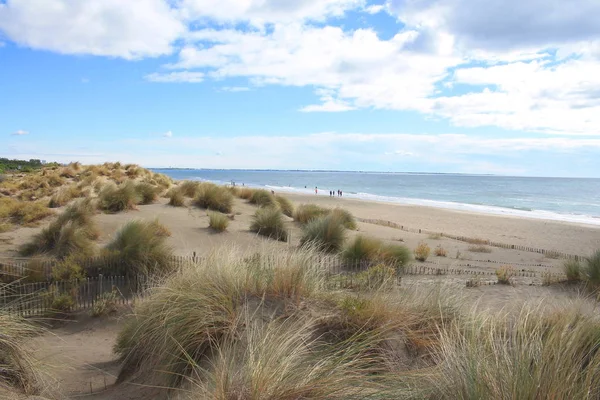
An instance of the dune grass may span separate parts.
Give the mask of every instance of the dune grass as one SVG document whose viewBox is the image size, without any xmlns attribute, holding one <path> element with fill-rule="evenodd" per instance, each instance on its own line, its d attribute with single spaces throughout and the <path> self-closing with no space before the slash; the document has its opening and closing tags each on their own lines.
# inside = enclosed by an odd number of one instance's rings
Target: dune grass
<svg viewBox="0 0 600 400">
<path fill-rule="evenodd" d="M 492 251 L 492 249 L 484 245 L 473 245 L 468 247 L 468 251 L 478 253 L 491 253 Z"/>
<path fill-rule="evenodd" d="M 172 248 L 167 245 L 164 232 L 157 222 L 137 221 L 131 221 L 120 228 L 113 239 L 106 247 L 107 254 L 111 256 L 116 260 L 118 265 L 113 273 L 130 276 L 140 274 L 159 275 L 169 273 L 173 268 L 172 261 Z"/>
<path fill-rule="evenodd" d="M 395 267 L 397 269 L 409 265 L 412 259 L 411 252 L 407 247 L 401 245 L 391 244 L 385 244 L 381 240 L 367 236 L 361 235 L 357 235 L 344 249 L 342 253 L 342 259 L 347 263 L 351 265 L 373 265 L 379 263 L 389 266 Z"/>
<path fill-rule="evenodd" d="M 277 207 L 262 207 L 257 210 L 254 215 L 250 226 L 250 230 L 264 236 L 281 241 L 286 241 L 288 237 L 288 233 L 283 219 L 283 215 Z"/>
<path fill-rule="evenodd" d="M 314 204 L 302 204 L 297 207 L 293 215 L 294 221 L 295 221 L 301 224 L 306 224 L 312 220 L 323 216 L 329 214 L 330 210 L 318 206 Z"/>
<path fill-rule="evenodd" d="M 245 200 L 250 200 L 255 190 L 250 188 L 245 187 L 241 187 L 237 193 L 237 197 L 238 197 Z"/>
<path fill-rule="evenodd" d="M 516 271 L 515 271 L 514 267 L 513 267 L 509 265 L 506 265 L 502 266 L 496 270 L 497 281 L 499 284 L 508 285 L 512 284 L 512 280 L 515 275 Z"/>
<path fill-rule="evenodd" d="M 418 245 L 414 250 L 414 255 L 416 260 L 423 262 L 426 261 L 430 254 L 431 250 L 429 246 L 424 242 L 422 242 L 418 244 Z"/>
<path fill-rule="evenodd" d="M 331 215 L 341 221 L 345 228 L 352 230 L 356 230 L 357 226 L 356 221 L 353 215 L 348 211 L 344 209 L 338 207 L 330 211 Z"/>
<path fill-rule="evenodd" d="M 172 189 L 166 194 L 169 199 L 168 205 L 175 207 L 184 207 L 185 205 L 185 196 L 183 192 L 179 187 L 176 187 Z"/>
<path fill-rule="evenodd" d="M 591 256 L 586 259 L 582 270 L 584 277 L 589 285 L 593 288 L 600 288 L 600 249 Z"/>
<path fill-rule="evenodd" d="M 283 214 L 289 217 L 293 218 L 294 211 L 294 207 L 292 203 L 289 199 L 285 197 L 280 195 L 276 195 L 275 200 L 277 204 L 281 210 Z"/>
<path fill-rule="evenodd" d="M 36 226 L 44 219 L 49 216 L 54 214 L 54 212 L 40 202 L 28 202 L 20 201 L 10 198 L 0 198 L 0 220 L 6 220 L 6 221 L 16 225 L 31 226 Z"/>
<path fill-rule="evenodd" d="M 49 208 L 55 208 L 64 206 L 68 203 L 75 198 L 83 196 L 83 191 L 76 185 L 70 185 L 59 190 L 52 196 L 49 202 Z"/>
<path fill-rule="evenodd" d="M 447 250 L 443 247 L 440 245 L 438 245 L 434 250 L 434 255 L 440 257 L 447 257 Z"/>
<path fill-rule="evenodd" d="M 130 181 L 127 181 L 117 186 L 113 183 L 109 183 L 103 186 L 99 194 L 99 200 L 98 205 L 101 210 L 107 213 L 116 213 L 128 210 L 135 210 L 137 205 L 141 202 L 141 198 L 137 191 L 134 183 Z"/>
<path fill-rule="evenodd" d="M 310 245 L 315 247 L 322 251 L 329 252 L 337 252 L 341 250 L 344 244 L 346 236 L 345 228 L 342 220 L 341 220 L 334 215 L 329 215 L 312 220 L 303 227 L 303 233 L 301 239 L 301 245 Z"/>
<path fill-rule="evenodd" d="M 262 189 L 254 190 L 249 200 L 250 203 L 261 207 L 265 207 L 274 206 L 278 204 L 274 196 L 269 191 Z"/>
<path fill-rule="evenodd" d="M 217 211 L 224 213 L 231 213 L 233 206 L 233 195 L 224 187 L 223 187 L 208 183 L 204 183 L 199 186 L 194 202 L 197 207 L 210 210 Z"/>
<path fill-rule="evenodd" d="M 149 183 L 142 182 L 135 185 L 135 190 L 139 198 L 139 204 L 145 205 L 154 203 L 158 198 L 160 190 L 159 188 Z"/>
<path fill-rule="evenodd" d="M 578 282 L 582 279 L 583 272 L 582 274 L 582 266 L 580 262 L 576 260 L 566 260 L 563 264 L 563 272 L 565 273 L 567 281 L 571 283 Z"/>
<path fill-rule="evenodd" d="M 200 182 L 196 181 L 191 181 L 187 180 L 182 182 L 177 186 L 181 191 L 181 192 L 185 197 L 194 198 L 195 198 L 199 187 L 200 187 Z"/>
<path fill-rule="evenodd" d="M 229 217 L 225 214 L 217 212 L 208 212 L 209 220 L 209 227 L 216 232 L 222 232 L 226 230 L 230 222 Z"/>
</svg>

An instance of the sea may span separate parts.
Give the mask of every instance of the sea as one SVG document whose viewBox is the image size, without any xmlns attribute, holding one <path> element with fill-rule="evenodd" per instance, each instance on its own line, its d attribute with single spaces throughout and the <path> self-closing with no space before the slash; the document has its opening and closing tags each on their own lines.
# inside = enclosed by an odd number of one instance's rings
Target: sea
<svg viewBox="0 0 600 400">
<path fill-rule="evenodd" d="M 600 179 L 588 178 L 553 178 L 455 174 L 355 172 L 321 171 L 241 170 L 181 169 L 153 169 L 153 171 L 163 173 L 177 180 L 196 180 L 266 189 L 274 191 L 315 195 L 315 188 L 318 188 L 318 195 L 328 196 L 330 190 L 341 190 L 344 197 L 373 201 L 425 206 L 490 214 L 573 222 L 600 226 Z"/>
</svg>

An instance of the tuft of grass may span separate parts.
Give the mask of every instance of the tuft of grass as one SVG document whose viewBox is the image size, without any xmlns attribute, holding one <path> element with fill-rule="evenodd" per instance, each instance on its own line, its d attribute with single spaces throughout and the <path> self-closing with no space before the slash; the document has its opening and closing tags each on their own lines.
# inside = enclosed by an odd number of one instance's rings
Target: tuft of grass
<svg viewBox="0 0 600 400">
<path fill-rule="evenodd" d="M 438 245 L 434 250 L 434 252 L 435 256 L 442 257 L 447 257 L 447 250 L 440 245 Z"/>
<path fill-rule="evenodd" d="M 500 284 L 508 285 L 512 284 L 512 279 L 515 275 L 516 273 L 515 268 L 509 265 L 504 265 L 499 268 L 495 271 L 497 278 L 497 282 Z"/>
<path fill-rule="evenodd" d="M 366 262 L 370 263 L 377 258 L 382 244 L 381 240 L 362 235 L 357 235 L 342 252 L 342 258 L 348 263 L 357 264 Z"/>
<path fill-rule="evenodd" d="M 555 250 L 549 250 L 544 253 L 545 257 L 548 258 L 553 259 L 557 259 L 561 258 L 561 253 Z"/>
<path fill-rule="evenodd" d="M 209 220 L 209 227 L 217 232 L 222 232 L 226 230 L 230 221 L 228 215 L 217 212 L 208 212 Z"/>
<path fill-rule="evenodd" d="M 341 220 L 333 215 L 327 215 L 327 216 L 312 220 L 303 227 L 303 233 L 301 239 L 301 245 L 309 245 L 326 252 L 336 252 L 341 250 L 344 244 L 346 235 L 345 228 Z"/>
<path fill-rule="evenodd" d="M 277 202 L 275 198 L 269 191 L 262 189 L 254 190 L 249 200 L 250 203 L 257 205 L 261 207 L 268 207 L 277 205 Z"/>
<path fill-rule="evenodd" d="M 293 217 L 295 221 L 301 224 L 306 224 L 312 220 L 323 216 L 329 213 L 330 210 L 320 207 L 314 204 L 302 204 L 296 208 L 295 212 Z"/>
<path fill-rule="evenodd" d="M 583 269 L 583 275 L 586 280 L 592 287 L 596 288 L 600 287 L 600 250 L 598 250 L 590 257 L 586 259 Z"/>
<path fill-rule="evenodd" d="M 54 256 L 61 259 L 73 254 L 81 256 L 92 256 L 95 251 L 95 246 L 91 238 L 96 234 L 86 226 L 73 221 L 66 221 L 56 220 L 47 227 L 41 230 L 38 234 L 34 235 L 30 242 L 23 244 L 19 249 L 19 253 L 24 256 L 30 256 L 42 254 L 46 254 Z"/>
<path fill-rule="evenodd" d="M 98 205 L 101 210 L 108 213 L 115 213 L 128 210 L 135 210 L 137 204 L 139 204 L 141 200 L 140 196 L 136 190 L 135 184 L 130 180 L 119 185 L 118 186 L 112 183 L 106 184 L 101 190 L 99 194 L 99 201 Z"/>
<path fill-rule="evenodd" d="M 431 250 L 429 246 L 424 242 L 422 242 L 418 244 L 418 245 L 414 250 L 415 259 L 422 262 L 426 261 L 430 254 Z"/>
<path fill-rule="evenodd" d="M 249 200 L 252 198 L 254 191 L 254 189 L 243 187 L 238 191 L 237 196 L 240 198 L 245 200 Z"/>
<path fill-rule="evenodd" d="M 281 241 L 287 241 L 288 233 L 285 226 L 283 215 L 279 209 L 275 207 L 260 207 L 255 213 L 252 219 L 250 230 L 264 236 Z"/>
<path fill-rule="evenodd" d="M 484 245 L 471 245 L 473 246 L 469 246 L 467 250 L 471 252 L 480 253 L 491 253 L 492 251 L 492 249 Z"/>
<path fill-rule="evenodd" d="M 225 188 L 213 184 L 205 183 L 198 188 L 194 203 L 197 207 L 225 213 L 229 213 L 232 211 L 233 203 L 233 195 Z"/>
<path fill-rule="evenodd" d="M 582 275 L 582 266 L 580 262 L 576 260 L 566 260 L 563 264 L 563 270 L 566 276 L 567 281 L 572 283 L 581 281 Z"/>
<path fill-rule="evenodd" d="M 151 185 L 152 184 L 142 182 L 135 185 L 135 190 L 140 199 L 140 203 L 145 205 L 154 203 L 157 200 L 160 189 L 155 186 Z"/>
<path fill-rule="evenodd" d="M 443 239 L 443 235 L 440 233 L 433 233 L 428 236 L 428 239 L 435 240 L 439 240 Z"/>
<path fill-rule="evenodd" d="M 466 242 L 473 245 L 488 245 L 489 243 L 489 241 L 485 239 L 477 238 L 468 238 L 464 240 Z"/>
<path fill-rule="evenodd" d="M 176 187 L 171 190 L 166 194 L 169 199 L 168 205 L 176 207 L 184 207 L 185 205 L 185 197 L 182 190 L 181 189 Z"/>
<path fill-rule="evenodd" d="M 118 296 L 118 291 L 115 288 L 110 292 L 103 293 L 97 301 L 93 305 L 90 314 L 93 317 L 98 317 L 104 315 L 108 315 L 113 314 L 117 312 Z"/>
<path fill-rule="evenodd" d="M 289 199 L 285 197 L 280 195 L 276 195 L 275 200 L 277 204 L 281 210 L 283 214 L 289 217 L 293 217 L 294 209 L 294 207 L 292 203 Z"/>
<path fill-rule="evenodd" d="M 378 264 L 370 267 L 366 270 L 355 275 L 352 280 L 353 288 L 357 289 L 375 291 L 379 291 L 394 286 L 397 281 L 397 269 L 387 264 Z"/>
<path fill-rule="evenodd" d="M 114 238 L 106 247 L 108 254 L 112 255 L 117 263 L 116 270 L 111 272 L 129 276 L 140 274 L 165 274 L 169 272 L 173 269 L 173 265 L 171 261 L 172 253 L 171 247 L 167 245 L 165 235 L 161 234 L 156 224 L 152 222 L 138 221 L 131 221 L 123 226 L 116 234 Z"/>
<path fill-rule="evenodd" d="M 182 194 L 186 197 L 194 198 L 195 197 L 200 186 L 200 182 L 196 181 L 191 181 L 187 180 L 182 182 L 177 186 L 180 189 Z"/>
<path fill-rule="evenodd" d="M 27 226 L 35 226 L 39 224 L 39 222 L 49 216 L 54 214 L 54 212 L 40 202 L 26 202 L 20 201 L 10 198 L 0 198 L 0 220 L 4 219 L 13 224 Z"/>
<path fill-rule="evenodd" d="M 52 196 L 49 202 L 49 207 L 54 208 L 61 207 L 69 203 L 73 198 L 81 197 L 83 193 L 81 189 L 76 185 L 72 185 L 61 189 L 56 193 Z"/>
<path fill-rule="evenodd" d="M 412 257 L 410 249 L 405 246 L 394 244 L 383 244 L 379 250 L 379 253 L 377 257 L 378 260 L 386 265 L 391 266 L 397 269 L 403 268 L 410 264 Z"/>
<path fill-rule="evenodd" d="M 344 209 L 340 208 L 336 208 L 332 210 L 331 209 L 330 213 L 333 217 L 338 219 L 343 223 L 344 227 L 350 230 L 356 230 L 357 226 L 356 221 L 353 215 L 348 211 Z"/>
</svg>

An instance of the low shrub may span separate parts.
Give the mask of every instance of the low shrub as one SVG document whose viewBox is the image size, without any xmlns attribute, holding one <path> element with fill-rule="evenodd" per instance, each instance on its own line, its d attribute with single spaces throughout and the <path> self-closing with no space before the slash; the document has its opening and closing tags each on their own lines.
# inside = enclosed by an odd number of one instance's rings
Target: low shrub
<svg viewBox="0 0 600 400">
<path fill-rule="evenodd" d="M 76 304 L 72 294 L 68 293 L 60 293 L 52 297 L 51 305 L 51 309 L 56 312 L 67 313 L 74 309 Z"/>
<path fill-rule="evenodd" d="M 293 217 L 295 221 L 301 224 L 305 224 L 309 222 L 314 219 L 321 217 L 329 213 L 330 210 L 320 207 L 314 204 L 302 204 L 296 208 L 295 212 Z"/>
<path fill-rule="evenodd" d="M 281 210 L 283 214 L 289 217 L 293 217 L 294 209 L 294 207 L 292 203 L 289 199 L 285 197 L 280 195 L 276 195 L 275 200 L 277 204 Z"/>
<path fill-rule="evenodd" d="M 145 205 L 154 203 L 157 200 L 160 189 L 148 183 L 142 183 L 135 184 L 135 190 L 140 199 L 140 203 Z"/>
<path fill-rule="evenodd" d="M 440 257 L 447 257 L 447 250 L 440 245 L 438 245 L 434 250 L 434 255 Z"/>
<path fill-rule="evenodd" d="M 250 230 L 259 234 L 276 240 L 283 241 L 287 240 L 288 235 L 283 218 L 283 215 L 279 209 L 275 207 L 262 207 L 257 210 L 254 215 L 251 223 Z"/>
<path fill-rule="evenodd" d="M 103 293 L 96 301 L 93 305 L 90 314 L 92 317 L 96 317 L 113 314 L 117 312 L 118 298 L 118 292 L 114 287 L 113 290 L 110 292 Z"/>
<path fill-rule="evenodd" d="M 331 209 L 330 213 L 333 217 L 339 219 L 344 226 L 348 229 L 352 230 L 356 230 L 357 228 L 356 220 L 350 212 L 344 209 L 340 208 L 336 208 L 332 210 Z"/>
<path fill-rule="evenodd" d="M 116 234 L 114 238 L 106 247 L 108 254 L 113 257 L 118 264 L 115 271 L 110 271 L 118 274 L 130 276 L 140 274 L 165 274 L 171 271 L 173 267 L 171 260 L 172 258 L 172 249 L 166 243 L 166 239 L 164 235 L 157 234 L 157 228 L 155 224 L 151 222 L 139 221 L 131 221 L 123 226 Z"/>
<path fill-rule="evenodd" d="M 336 252 L 342 249 L 345 241 L 345 228 L 341 220 L 332 215 L 327 215 L 327 216 L 312 220 L 303 227 L 303 233 L 301 239 L 301 245 L 308 245 L 313 246 L 322 251 L 329 252 Z"/>
<path fill-rule="evenodd" d="M 111 213 L 115 213 L 127 210 L 132 210 L 136 209 L 136 205 L 140 203 L 141 199 L 137 191 L 134 182 L 128 181 L 117 186 L 116 184 L 110 183 L 106 184 L 99 193 L 99 202 L 98 204 L 99 208 L 105 212 Z"/>
<path fill-rule="evenodd" d="M 274 206 L 278 204 L 275 198 L 269 191 L 262 189 L 254 190 L 249 200 L 250 203 L 263 207 Z"/>
<path fill-rule="evenodd" d="M 95 251 L 95 246 L 91 238 L 94 233 L 88 231 L 87 227 L 71 221 L 62 222 L 57 220 L 42 230 L 37 234 L 28 242 L 19 247 L 19 253 L 24 256 L 30 256 L 42 254 L 51 255 L 61 259 L 73 254 L 81 256 L 92 256 Z"/>
<path fill-rule="evenodd" d="M 415 248 L 414 252 L 415 258 L 415 259 L 422 262 L 426 261 L 430 254 L 431 250 L 429 246 L 426 243 L 422 242 Z"/>
<path fill-rule="evenodd" d="M 580 262 L 576 260 L 568 260 L 563 263 L 563 270 L 566 276 L 567 282 L 577 282 L 581 280 L 582 276 L 582 266 Z"/>
<path fill-rule="evenodd" d="M 226 230 L 230 221 L 228 215 L 217 212 L 208 212 L 209 220 L 209 227 L 217 232 L 222 232 Z"/>
<path fill-rule="evenodd" d="M 600 286 L 600 250 L 598 250 L 590 257 L 586 259 L 583 269 L 583 274 L 587 282 L 596 288 Z"/>
<path fill-rule="evenodd" d="M 51 274 L 53 280 L 58 281 L 70 281 L 82 279 L 85 277 L 85 272 L 81 266 L 78 260 L 79 256 L 70 255 L 63 260 L 55 264 L 52 269 Z"/>
<path fill-rule="evenodd" d="M 515 275 L 516 273 L 515 268 L 509 265 L 505 265 L 503 266 L 502 266 L 496 270 L 497 282 L 500 284 L 508 285 L 512 284 L 512 279 Z"/>
<path fill-rule="evenodd" d="M 468 247 L 468 251 L 472 252 L 481 253 L 490 253 L 492 252 L 491 248 L 488 247 L 484 245 L 473 245 Z"/>
<path fill-rule="evenodd" d="M 197 207 L 225 213 L 229 213 L 232 211 L 233 203 L 233 197 L 227 189 L 213 184 L 207 184 L 205 183 L 200 186 L 197 192 L 194 203 Z"/>
</svg>

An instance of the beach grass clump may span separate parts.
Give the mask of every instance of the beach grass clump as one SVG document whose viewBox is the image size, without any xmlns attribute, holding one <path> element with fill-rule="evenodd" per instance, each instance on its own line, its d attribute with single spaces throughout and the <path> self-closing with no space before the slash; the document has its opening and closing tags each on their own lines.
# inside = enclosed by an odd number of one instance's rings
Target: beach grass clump
<svg viewBox="0 0 600 400">
<path fill-rule="evenodd" d="M 591 256 L 586 259 L 583 269 L 583 275 L 588 284 L 595 288 L 600 287 L 600 249 Z"/>
<path fill-rule="evenodd" d="M 567 282 L 573 283 L 581 281 L 583 275 L 582 268 L 582 263 L 577 260 L 566 260 L 563 264 L 563 271 L 566 276 Z"/>
<path fill-rule="evenodd" d="M 129 319 L 117 338 L 115 349 L 123 364 L 118 381 L 133 380 L 142 377 L 153 384 L 170 387 L 178 387 L 192 377 L 206 377 L 204 368 L 215 363 L 219 352 L 236 343 L 244 344 L 244 332 L 256 321 L 267 321 L 282 316 L 287 304 L 291 306 L 322 292 L 325 284 L 322 269 L 312 263 L 313 255 L 303 251 L 284 253 L 258 253 L 249 257 L 239 253 L 220 249 L 212 253 L 167 279 L 165 283 L 153 289 L 148 297 L 136 306 L 134 318 Z M 271 368 L 282 368 L 281 360 L 262 359 Z M 254 374 L 260 374 L 260 369 L 250 371 Z M 243 365 L 229 366 L 239 369 Z"/>
<path fill-rule="evenodd" d="M 420 242 L 416 248 L 414 250 L 415 259 L 422 262 L 426 261 L 429 256 L 431 252 L 431 250 L 429 246 L 424 242 Z"/>
<path fill-rule="evenodd" d="M 160 190 L 159 188 L 146 182 L 142 182 L 135 185 L 135 190 L 140 200 L 139 204 L 145 205 L 154 203 L 158 198 Z"/>
<path fill-rule="evenodd" d="M 512 279 L 516 274 L 516 272 L 513 266 L 509 265 L 504 265 L 497 269 L 495 272 L 497 279 L 498 284 L 508 285 L 512 284 Z"/>
<path fill-rule="evenodd" d="M 164 189 L 168 189 L 173 183 L 173 179 L 168 176 L 164 174 L 160 173 L 153 173 L 152 178 L 160 188 Z"/>
<path fill-rule="evenodd" d="M 179 187 L 176 187 L 172 189 L 166 194 L 169 199 L 168 205 L 175 207 L 185 207 L 185 196 L 183 192 Z"/>
<path fill-rule="evenodd" d="M 233 206 L 233 195 L 224 187 L 223 187 L 208 183 L 204 183 L 198 188 L 194 203 L 197 207 L 210 210 L 217 211 L 224 213 L 231 213 Z"/>
<path fill-rule="evenodd" d="M 352 280 L 352 285 L 354 289 L 373 291 L 379 291 L 394 286 L 397 281 L 398 272 L 396 268 L 386 264 L 376 264 L 363 271 L 360 272 L 355 275 Z"/>
<path fill-rule="evenodd" d="M 54 214 L 54 212 L 41 202 L 33 202 L 19 201 L 12 198 L 0 198 L 0 220 L 6 220 L 6 221 L 16 225 L 31 226 L 37 226 L 39 222 L 49 216 Z"/>
<path fill-rule="evenodd" d="M 285 197 L 280 195 L 276 195 L 275 200 L 278 206 L 281 210 L 283 214 L 291 218 L 293 217 L 294 209 L 294 207 L 292 203 L 289 199 Z"/>
<path fill-rule="evenodd" d="M 421 398 L 446 399 L 568 399 L 594 399 L 600 397 L 600 325 L 595 317 L 582 314 L 574 306 L 550 313 L 537 306 L 525 305 L 517 315 L 497 316 L 492 318 L 475 315 L 464 321 L 446 326 L 441 330 L 440 349 L 434 356 L 437 367 L 432 374 L 421 375 L 420 385 L 424 391 Z"/>
<path fill-rule="evenodd" d="M 238 191 L 237 196 L 240 198 L 246 200 L 250 200 L 252 197 L 255 190 L 250 188 L 244 187 L 243 187 Z"/>
<path fill-rule="evenodd" d="M 182 182 L 177 186 L 185 197 L 194 198 L 196 197 L 196 195 L 201 183 L 197 181 L 191 181 L 187 180 Z"/>
<path fill-rule="evenodd" d="M 468 251 L 478 253 L 491 253 L 492 251 L 492 249 L 484 245 L 472 245 L 468 247 Z"/>
<path fill-rule="evenodd" d="M 329 213 L 331 210 L 324 208 L 320 207 L 314 204 L 302 204 L 296 208 L 295 212 L 293 217 L 295 221 L 301 224 L 306 224 L 312 220 L 323 216 Z"/>
<path fill-rule="evenodd" d="M 406 246 L 395 244 L 383 244 L 380 248 L 377 257 L 378 262 L 382 263 L 388 266 L 392 266 L 396 269 L 400 269 L 405 267 L 409 265 L 412 259 L 412 255 L 410 249 Z"/>
<path fill-rule="evenodd" d="M 252 195 L 249 200 L 250 203 L 261 207 L 268 207 L 277 205 L 277 202 L 274 196 L 269 191 L 262 189 L 258 189 L 253 191 Z"/>
<path fill-rule="evenodd" d="M 281 241 L 287 241 L 288 236 L 288 232 L 285 226 L 283 215 L 278 207 L 261 207 L 254 214 L 250 228 L 251 231 L 263 236 L 269 237 L 269 238 Z"/>
<path fill-rule="evenodd" d="M 226 230 L 228 226 L 230 221 L 229 217 L 225 214 L 217 212 L 208 212 L 209 220 L 209 226 L 213 231 L 218 232 L 222 232 Z"/>
<path fill-rule="evenodd" d="M 464 241 L 470 244 L 475 245 L 487 245 L 489 244 L 489 240 L 484 239 L 480 238 L 468 238 L 464 239 Z"/>
<path fill-rule="evenodd" d="M 377 259 L 382 244 L 381 240 L 371 237 L 363 235 L 357 235 L 346 247 L 342 253 L 342 258 L 346 263 L 355 264 L 370 263 Z"/>
<path fill-rule="evenodd" d="M 139 221 L 135 220 L 127 223 L 119 229 L 114 238 L 106 247 L 107 252 L 118 264 L 114 272 L 122 275 L 133 276 L 138 274 L 159 275 L 165 274 L 173 270 L 172 255 L 172 249 L 166 242 L 166 237 L 156 222 Z"/>
<path fill-rule="evenodd" d="M 66 187 L 62 188 L 55 193 L 51 198 L 48 206 L 51 208 L 55 208 L 64 206 L 69 203 L 72 199 L 83 196 L 83 191 L 76 185 L 71 185 Z"/>
<path fill-rule="evenodd" d="M 443 247 L 440 245 L 438 245 L 434 250 L 434 255 L 440 257 L 447 257 L 447 250 Z"/>
<path fill-rule="evenodd" d="M 330 211 L 330 214 L 341 221 L 345 228 L 352 230 L 357 230 L 357 224 L 355 219 L 353 215 L 348 211 L 344 209 L 338 207 Z"/>
<path fill-rule="evenodd" d="M 341 250 L 344 244 L 346 236 L 345 228 L 342 220 L 341 220 L 334 215 L 329 215 L 312 220 L 303 227 L 303 233 L 300 242 L 302 246 L 308 245 L 316 248 L 321 251 L 330 252 L 337 252 Z"/>
<path fill-rule="evenodd" d="M 114 183 L 109 183 L 103 186 L 99 194 L 99 200 L 98 205 L 101 210 L 107 213 L 116 213 L 128 210 L 135 210 L 137 205 L 141 202 L 141 198 L 139 194 L 136 190 L 136 185 L 131 181 L 127 181 L 119 185 L 115 185 Z"/>
</svg>

